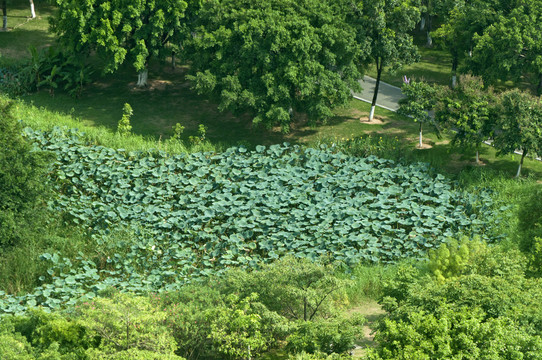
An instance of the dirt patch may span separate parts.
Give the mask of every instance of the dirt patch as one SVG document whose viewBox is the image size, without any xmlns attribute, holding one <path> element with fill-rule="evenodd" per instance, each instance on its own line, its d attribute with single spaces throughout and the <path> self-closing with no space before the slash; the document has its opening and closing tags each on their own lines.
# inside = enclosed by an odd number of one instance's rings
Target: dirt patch
<svg viewBox="0 0 542 360">
<path fill-rule="evenodd" d="M 416 146 L 417 149 L 421 149 L 422 150 L 427 149 L 431 149 L 433 146 L 429 144 L 423 144 L 423 142 L 421 147 L 419 146 L 419 142 Z"/>
<path fill-rule="evenodd" d="M 377 321 L 385 315 L 386 313 L 376 301 L 372 300 L 363 303 L 356 307 L 350 309 L 349 313 L 358 313 L 363 315 L 368 321 L 363 327 L 362 332 L 362 338 L 357 341 L 355 349 L 352 352 L 353 357 L 358 359 L 364 357 L 368 348 L 375 346 L 374 342 L 374 336 L 373 331 Z"/>
<path fill-rule="evenodd" d="M 359 120 L 361 123 L 375 125 L 380 125 L 386 123 L 380 117 L 376 116 L 373 117 L 373 120 L 369 120 L 369 117 L 366 115 L 364 116 L 359 117 Z"/>
</svg>

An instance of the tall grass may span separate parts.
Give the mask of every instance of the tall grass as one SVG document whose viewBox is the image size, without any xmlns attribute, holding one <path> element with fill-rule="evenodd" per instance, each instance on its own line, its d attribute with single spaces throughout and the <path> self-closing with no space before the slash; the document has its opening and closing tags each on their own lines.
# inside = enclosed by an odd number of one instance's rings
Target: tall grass
<svg viewBox="0 0 542 360">
<path fill-rule="evenodd" d="M 183 153 L 214 151 L 221 151 L 224 147 L 219 144 L 212 144 L 207 141 L 191 144 L 176 140 L 157 140 L 152 137 L 135 134 L 131 134 L 127 136 L 122 135 L 103 126 L 90 126 L 86 125 L 79 119 L 67 114 L 51 111 L 44 108 L 39 108 L 30 103 L 30 105 L 20 100 L 12 100 L 17 103 L 13 108 L 13 115 L 25 125 L 37 130 L 48 131 L 56 126 L 77 129 L 84 133 L 84 138 L 90 143 L 116 149 L 124 149 L 128 151 L 151 151 L 159 150 L 174 154 Z M 8 100 L 8 97 L 0 94 L 0 100 Z"/>
</svg>

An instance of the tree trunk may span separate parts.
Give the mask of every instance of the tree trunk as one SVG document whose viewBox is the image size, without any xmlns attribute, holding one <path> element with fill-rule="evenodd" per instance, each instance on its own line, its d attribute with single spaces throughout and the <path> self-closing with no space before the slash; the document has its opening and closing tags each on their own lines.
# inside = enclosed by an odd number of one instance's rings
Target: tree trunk
<svg viewBox="0 0 542 360">
<path fill-rule="evenodd" d="M 2 30 L 7 30 L 7 0 L 3 0 L 2 3 L 3 22 Z"/>
<path fill-rule="evenodd" d="M 423 123 L 421 122 L 420 121 L 419 134 L 419 148 L 421 149 L 423 147 L 422 138 L 423 133 L 422 128 Z"/>
<path fill-rule="evenodd" d="M 305 297 L 303 298 L 304 304 L 304 321 L 307 321 L 308 314 L 307 313 L 308 309 L 307 308 L 307 298 Z"/>
<path fill-rule="evenodd" d="M 519 178 L 521 174 L 521 171 L 524 159 L 527 154 L 528 150 L 526 149 L 524 149 L 523 152 L 518 169 L 516 176 L 516 178 Z"/>
<path fill-rule="evenodd" d="M 377 58 L 376 64 L 377 68 L 377 76 L 374 93 L 371 105 L 371 109 L 369 119 L 369 121 L 373 121 L 376 104 L 381 76 L 383 68 L 383 62 L 382 58 Z"/>
<path fill-rule="evenodd" d="M 172 52 L 172 56 L 171 54 L 172 59 L 171 61 L 172 69 L 175 69 L 176 67 L 176 63 L 175 52 Z"/>
<path fill-rule="evenodd" d="M 425 29 L 426 22 L 425 20 L 425 16 L 422 16 L 420 23 L 420 31 L 424 31 Z"/>
<path fill-rule="evenodd" d="M 138 77 L 137 87 L 143 87 L 147 86 L 148 69 L 146 68 L 143 69 L 143 70 L 139 72 Z"/>
<path fill-rule="evenodd" d="M 478 165 L 480 164 L 479 155 L 479 150 L 477 147 L 476 152 L 476 164 Z"/>
<path fill-rule="evenodd" d="M 457 54 L 454 54 L 452 60 L 452 89 L 455 89 L 457 85 L 457 72 L 458 62 L 458 58 Z"/>
<path fill-rule="evenodd" d="M 427 47 L 432 47 L 432 38 L 430 33 L 431 31 L 432 20 L 430 15 L 428 15 L 427 18 L 427 26 L 426 24 L 427 30 Z"/>
<path fill-rule="evenodd" d="M 36 18 L 36 16 L 34 4 L 33 0 L 29 0 L 30 2 L 31 16 L 32 18 Z"/>
</svg>

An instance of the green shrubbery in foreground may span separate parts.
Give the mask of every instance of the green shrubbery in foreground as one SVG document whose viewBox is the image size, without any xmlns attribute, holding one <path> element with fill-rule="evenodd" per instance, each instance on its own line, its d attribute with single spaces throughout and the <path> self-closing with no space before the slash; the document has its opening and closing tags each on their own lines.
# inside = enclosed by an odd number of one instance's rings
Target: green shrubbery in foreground
<svg viewBox="0 0 542 360">
<path fill-rule="evenodd" d="M 5 316 L 0 319 L 0 352 L 8 359 L 240 359 L 256 357 L 267 350 L 285 346 L 289 353 L 308 358 L 320 358 L 320 354 L 346 353 L 351 349 L 364 321 L 362 316 L 346 316 L 341 313 L 345 300 L 344 291 L 349 281 L 336 279 L 333 267 L 288 257 L 253 272 L 233 270 L 220 279 L 187 286 L 179 291 L 138 297 L 110 289 L 101 293 L 102 297 L 79 303 L 73 308 L 63 312 L 49 313 L 36 309 L 23 316 Z"/>
<path fill-rule="evenodd" d="M 413 266 L 400 268 L 395 279 L 388 284 L 381 302 L 389 315 L 379 323 L 376 338 L 379 346 L 369 354 L 368 359 L 542 359 L 542 283 L 540 278 L 526 278 L 526 258 L 520 251 L 508 251 L 479 242 L 474 246 L 465 239 L 431 254 L 431 268 L 437 276 L 424 275 Z"/>
</svg>

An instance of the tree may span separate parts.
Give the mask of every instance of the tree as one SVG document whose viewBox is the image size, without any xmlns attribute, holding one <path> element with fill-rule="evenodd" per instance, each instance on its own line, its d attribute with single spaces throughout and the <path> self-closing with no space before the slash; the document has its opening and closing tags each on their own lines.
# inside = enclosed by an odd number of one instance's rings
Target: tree
<svg viewBox="0 0 542 360">
<path fill-rule="evenodd" d="M 2 0 L 2 7 L 3 19 L 3 23 L 2 30 L 6 31 L 7 29 L 7 0 Z"/>
<path fill-rule="evenodd" d="M 192 31 L 194 35 L 187 46 L 186 53 L 191 63 L 193 88 L 199 93 L 217 96 L 220 103 L 219 109 L 240 113 L 249 112 L 253 117 L 253 124 L 261 123 L 267 126 L 280 125 L 283 131 L 288 131 L 295 111 L 307 114 L 310 123 L 332 117 L 332 108 L 346 103 L 351 97 L 350 89 L 359 87 L 358 81 L 361 75 L 357 65 L 364 61 L 363 42 L 357 41 L 355 29 L 347 23 L 352 11 L 347 0 L 271 0 L 263 2 L 248 0 L 211 0 L 204 3 L 198 15 Z"/>
<path fill-rule="evenodd" d="M 498 154 L 508 154 L 513 153 L 517 150 L 522 151 L 522 154 L 516 177 L 520 176 L 524 159 L 528 153 L 537 154 L 542 154 L 542 103 L 540 98 L 536 98 L 526 93 L 516 89 L 505 92 L 501 96 L 499 107 L 499 116 L 497 120 L 494 143 L 498 150 Z"/>
<path fill-rule="evenodd" d="M 460 61 L 468 55 L 472 55 L 472 51 L 475 45 L 474 38 L 476 34 L 483 34 L 484 30 L 490 25 L 498 21 L 499 15 L 507 16 L 514 6 L 515 0 L 456 0 L 443 7 L 441 15 L 445 20 L 439 28 L 434 31 L 435 42 L 442 48 L 448 50 L 452 58 L 452 86 L 455 87 L 457 82 L 457 72 Z"/>
<path fill-rule="evenodd" d="M 476 45 L 473 51 L 473 55 L 469 62 L 468 67 L 474 74 L 482 76 L 485 83 L 492 84 L 498 79 L 512 79 L 517 81 L 526 74 L 534 74 L 537 87 L 538 94 L 542 94 L 542 3 L 537 0 L 523 0 L 508 14 L 500 15 L 497 21 L 488 27 L 481 36 L 474 36 Z"/>
<path fill-rule="evenodd" d="M 485 91 L 483 83 L 480 78 L 469 76 L 461 76 L 459 86 L 452 90 L 444 92 L 442 96 L 438 99 L 438 103 L 436 113 L 437 122 L 446 124 L 456 132 L 452 141 L 454 144 L 467 145 L 474 145 L 476 152 L 476 163 L 479 164 L 479 146 L 490 137 L 492 133 L 494 124 L 491 120 L 490 114 L 495 104 L 495 98 L 492 91 Z"/>
<path fill-rule="evenodd" d="M 51 158 L 47 153 L 32 150 L 32 146 L 22 137 L 22 129 L 11 114 L 12 102 L 0 99 L 0 230 L 0 249 L 16 245 L 22 241 L 29 239 L 36 233 L 41 232 L 40 227 L 47 211 L 45 201 L 49 192 L 49 187 L 44 179 L 48 170 L 48 163 Z"/>
<path fill-rule="evenodd" d="M 82 3 L 77 0 L 56 0 L 58 10 L 55 16 L 51 20 L 51 28 L 67 51 L 72 54 L 87 55 L 94 51 L 104 60 L 104 72 L 113 72 L 126 61 L 130 61 L 138 74 L 138 86 L 146 86 L 149 60 L 152 56 L 163 58 L 168 52 L 166 46 L 168 42 L 177 43 L 180 36 L 181 23 L 187 3 L 181 0 L 140 0 L 136 1 L 124 0 L 117 1 L 103 0 L 89 0 Z"/>
<path fill-rule="evenodd" d="M 36 16 L 34 2 L 33 0 L 29 0 L 30 4 L 31 16 L 31 18 L 36 18 Z"/>
<path fill-rule="evenodd" d="M 420 30 L 426 32 L 426 46 L 429 47 L 433 46 L 432 31 L 433 18 L 438 17 L 446 17 L 450 9 L 456 1 L 454 0 L 422 0 L 420 9 L 421 11 L 421 15 Z"/>
<path fill-rule="evenodd" d="M 431 116 L 430 112 L 436 104 L 437 97 L 436 95 L 437 91 L 436 87 L 424 82 L 411 82 L 403 84 L 402 91 L 405 97 L 399 101 L 400 107 L 398 111 L 400 114 L 411 117 L 415 122 L 419 122 L 419 147 L 422 148 L 423 144 L 422 142 L 423 124 L 431 124 L 437 128 L 433 116 Z"/>
<path fill-rule="evenodd" d="M 370 40 L 370 61 L 375 63 L 377 71 L 377 75 L 375 89 L 371 106 L 371 110 L 369 120 L 372 121 L 374 114 L 382 72 L 385 67 L 390 67 L 395 70 L 400 67 L 414 62 L 419 59 L 417 48 L 414 44 L 410 32 L 415 26 L 419 19 L 420 14 L 419 9 L 414 2 L 403 0 L 369 0 L 363 2 L 362 9 L 360 5 L 361 27 L 362 31 Z"/>
</svg>

